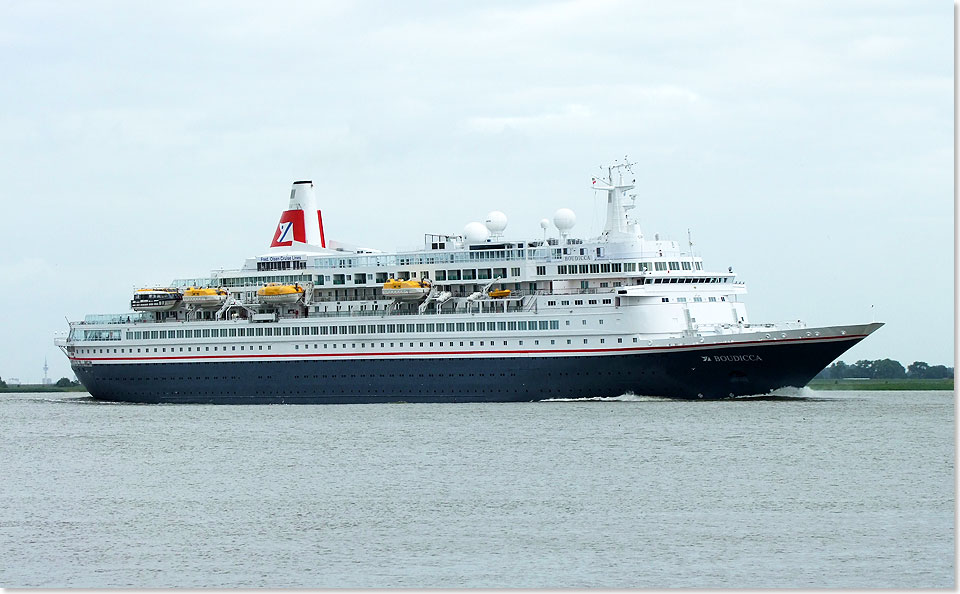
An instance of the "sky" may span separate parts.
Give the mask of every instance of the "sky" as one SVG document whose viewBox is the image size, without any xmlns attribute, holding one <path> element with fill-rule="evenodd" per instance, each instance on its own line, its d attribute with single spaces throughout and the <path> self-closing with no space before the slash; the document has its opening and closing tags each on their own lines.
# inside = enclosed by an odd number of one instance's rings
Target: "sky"
<svg viewBox="0 0 960 594">
<path fill-rule="evenodd" d="M 73 374 L 52 338 L 85 314 L 126 312 L 133 289 L 241 266 L 245 258 L 265 252 L 294 180 L 314 179 L 328 239 L 389 250 L 421 246 L 423 233 L 456 233 L 494 208 L 508 214 L 507 237 L 540 237 L 539 221 L 563 206 L 578 213 L 573 235 L 594 236 L 603 226 L 602 196 L 590 190 L 590 178 L 617 158 L 636 161 L 638 217 L 644 233 L 686 242 L 688 228 L 706 268 L 733 269 L 748 286 L 747 309 L 753 322 L 798 320 L 820 325 L 884 321 L 887 325 L 842 357 L 846 361 L 886 358 L 954 365 L 953 4 L 940 1 L 684 1 L 575 0 L 564 2 L 87 2 L 6 1 L 0 4 L 0 246 L 7 255 L 0 263 L 2 328 L 0 377 L 37 383 L 46 357 L 52 379 Z"/>
</svg>

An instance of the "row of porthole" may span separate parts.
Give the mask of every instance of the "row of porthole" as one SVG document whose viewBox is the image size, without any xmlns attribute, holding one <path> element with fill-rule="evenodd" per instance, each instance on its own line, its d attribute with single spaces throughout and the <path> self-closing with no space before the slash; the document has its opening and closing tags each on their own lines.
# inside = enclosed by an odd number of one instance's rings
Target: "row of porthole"
<svg viewBox="0 0 960 594">
<path fill-rule="evenodd" d="M 301 376 L 297 375 L 293 376 L 293 379 L 313 379 L 344 378 L 364 378 L 368 377 L 372 378 L 399 377 L 443 377 L 464 377 L 464 374 L 421 374 L 416 375 L 410 374 L 409 376 L 405 374 L 373 374 L 369 375 L 363 374 L 349 374 L 351 375 L 342 374 L 338 375 L 334 374 L 326 375 Z M 508 374 L 502 372 L 498 374 L 494 373 L 488 374 L 469 374 L 470 377 L 478 376 L 483 377 L 506 377 Z M 516 376 L 516 372 L 510 372 L 509 376 Z"/>
<path fill-rule="evenodd" d="M 400 365 L 407 365 L 410 361 L 392 360 L 388 359 L 380 360 L 373 360 L 356 359 L 348 361 L 328 361 L 306 360 L 259 362 L 258 366 L 267 363 L 274 366 L 319 365 L 329 366 L 342 365 L 357 366 L 366 364 L 370 365 L 383 366 L 395 364 Z M 170 368 L 174 366 L 194 366 L 208 368 L 212 366 L 251 366 L 250 362 L 236 361 L 194 362 L 156 363 L 134 363 L 124 364 L 122 368 L 155 367 Z M 525 367 L 532 362 L 543 361 L 558 362 L 558 357 L 538 357 L 486 357 L 481 360 L 486 364 L 498 361 L 522 361 Z M 423 365 L 429 361 L 456 362 L 465 362 L 476 363 L 478 359 L 463 357 L 446 357 L 448 358 L 424 360 Z M 574 360 L 581 357 L 569 357 Z"/>
<path fill-rule="evenodd" d="M 174 346 L 164 347 L 153 347 L 153 353 L 192 353 L 195 346 L 197 352 L 210 352 L 211 347 L 202 345 L 191 345 L 193 346 L 181 347 Z M 110 354 L 110 349 L 96 348 L 88 349 L 82 348 L 78 348 L 76 353 L 80 355 L 87 354 Z M 213 352 L 238 352 L 237 345 L 213 345 Z M 114 348 L 112 353 L 126 354 L 125 348 Z M 245 346 L 249 347 L 249 351 L 254 351 L 254 345 L 240 345 L 240 352 L 244 351 Z M 459 346 L 464 347 L 466 342 L 469 342 L 469 346 L 475 346 L 474 341 L 460 341 Z M 337 349 L 337 344 L 331 343 L 322 343 L 325 350 L 329 344 L 333 349 Z M 272 345 L 256 345 L 260 351 L 264 350 L 263 346 L 267 346 L 267 350 L 272 350 Z M 129 354 L 135 354 L 141 353 L 141 348 L 137 348 L 135 353 L 132 346 L 129 350 Z M 381 342 L 381 348 L 395 348 L 394 343 L 390 343 L 390 347 L 385 347 L 386 342 Z M 540 346 L 540 339 L 527 339 L 534 340 L 534 346 Z M 516 346 L 524 346 L 524 340 L 518 340 Z M 314 350 L 320 350 L 319 343 L 313 344 Z M 456 348 L 454 341 L 450 341 L 448 347 Z M 617 338 L 617 344 L 623 344 L 623 338 Z M 550 345 L 556 345 L 556 339 L 550 339 Z M 347 343 L 340 343 L 342 349 L 347 349 Z M 144 347 L 144 353 L 150 353 L 150 347 Z M 573 339 L 566 339 L 566 344 L 571 345 Z M 599 338 L 600 344 L 606 344 L 604 338 Z M 300 350 L 300 344 L 294 344 L 295 350 Z M 359 348 L 368 348 L 365 343 L 361 343 Z M 400 348 L 406 348 L 404 342 L 399 343 Z M 583 344 L 589 344 L 589 339 L 583 339 Z M 409 348 L 415 348 L 414 343 L 410 341 Z M 309 350 L 309 344 L 304 344 L 304 350 Z M 358 348 L 356 344 L 351 343 L 351 347 L 355 349 Z M 490 346 L 495 346 L 494 340 L 490 340 Z M 374 343 L 370 343 L 370 348 L 376 348 Z M 638 339 L 634 337 L 632 342 L 637 343 Z M 424 347 L 425 343 L 421 342 L 419 347 Z M 485 346 L 483 341 L 479 341 L 481 346 Z M 502 341 L 505 347 L 508 341 Z M 433 343 L 431 341 L 428 346 L 433 347 Z M 205 348 L 205 351 L 200 351 L 201 348 Z M 227 351 L 229 346 L 232 351 Z M 442 341 L 440 346 L 444 346 Z M 179 351 L 174 350 L 179 347 Z"/>
<path fill-rule="evenodd" d="M 812 333 L 808 331 L 806 333 L 806 337 L 815 337 L 813 336 L 819 337 L 821 332 L 817 331 Z M 787 338 L 787 333 L 781 333 L 780 338 Z M 769 333 L 765 334 L 766 339 L 771 339 L 771 335 Z M 841 332 L 841 334 L 845 334 L 845 332 Z M 701 341 L 702 343 L 702 338 Z"/>
<path fill-rule="evenodd" d="M 272 391 L 254 390 L 252 394 L 263 396 L 274 396 L 280 399 L 296 394 L 309 395 L 331 394 L 336 395 L 349 395 L 339 390 L 320 389 L 322 390 L 285 390 L 278 392 Z M 439 389 L 407 388 L 400 387 L 395 389 L 385 390 L 371 390 L 369 394 L 418 394 L 427 393 L 456 395 Z M 189 396 L 243 396 L 251 392 L 198 390 L 190 392 Z M 568 390 L 557 388 L 539 388 L 523 388 L 522 393 L 567 393 Z M 131 395 L 144 396 L 171 396 L 170 392 L 146 390 L 148 391 L 133 391 Z M 490 394 L 515 393 L 521 390 L 491 389 L 479 393 Z M 356 394 L 361 397 L 366 394 Z"/>
<path fill-rule="evenodd" d="M 439 378 L 456 377 L 489 377 L 493 378 L 500 377 L 516 377 L 516 372 L 492 374 L 477 373 L 441 374 L 373 374 L 369 375 L 363 374 L 324 374 L 309 376 L 294 375 L 293 379 L 304 379 L 365 378 L 414 378 L 435 377 Z M 213 376 L 211 377 L 154 377 L 118 378 L 127 381 L 224 381 L 230 380 L 239 381 L 240 377 L 227 377 Z M 622 372 L 606 371 L 591 372 L 587 371 L 584 372 L 572 373 L 568 372 L 550 373 L 549 376 L 583 376 L 622 375 Z M 644 369 L 634 370 L 643 375 L 647 373 Z M 271 380 L 273 376 L 268 376 L 266 380 Z M 261 380 L 264 379 L 262 375 L 257 377 Z"/>
</svg>

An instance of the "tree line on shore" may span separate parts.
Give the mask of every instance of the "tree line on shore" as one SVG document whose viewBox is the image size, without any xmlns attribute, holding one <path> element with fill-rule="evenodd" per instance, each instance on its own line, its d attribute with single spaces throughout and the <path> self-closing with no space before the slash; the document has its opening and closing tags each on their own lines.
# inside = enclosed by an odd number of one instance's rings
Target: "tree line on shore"
<svg viewBox="0 0 960 594">
<path fill-rule="evenodd" d="M 65 377 L 62 377 L 56 382 L 52 385 L 63 388 L 65 387 L 80 386 L 79 381 L 69 379 Z M 7 389 L 8 387 L 6 382 L 0 378 L 0 389 Z"/>
<path fill-rule="evenodd" d="M 816 379 L 845 379 L 850 378 L 867 379 L 954 379 L 954 368 L 941 365 L 931 365 L 921 361 L 915 361 L 905 368 L 899 361 L 888 359 L 880 359 L 878 360 L 860 360 L 850 366 L 842 361 L 836 361 L 817 375 Z"/>
</svg>

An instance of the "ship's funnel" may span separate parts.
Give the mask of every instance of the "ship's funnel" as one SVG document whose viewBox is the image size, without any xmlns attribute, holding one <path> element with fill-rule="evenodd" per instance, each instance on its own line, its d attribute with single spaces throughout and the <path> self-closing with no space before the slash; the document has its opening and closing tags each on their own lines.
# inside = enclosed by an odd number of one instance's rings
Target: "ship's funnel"
<svg viewBox="0 0 960 594">
<path fill-rule="evenodd" d="M 289 207 L 282 214 L 274 235 L 271 247 L 291 246 L 294 241 L 324 247 L 325 243 L 321 211 L 317 207 L 317 201 L 314 193 L 312 181 L 295 181 L 291 190 Z"/>
</svg>

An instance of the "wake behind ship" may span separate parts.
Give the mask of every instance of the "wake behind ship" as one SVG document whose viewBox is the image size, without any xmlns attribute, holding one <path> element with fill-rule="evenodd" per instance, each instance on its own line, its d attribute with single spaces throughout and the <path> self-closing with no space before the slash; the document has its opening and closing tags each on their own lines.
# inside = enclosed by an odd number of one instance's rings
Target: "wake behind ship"
<svg viewBox="0 0 960 594">
<path fill-rule="evenodd" d="M 126 402 L 255 404 L 270 403 L 492 402 L 620 396 L 627 393 L 682 398 L 718 398 L 765 393 L 788 386 L 801 387 L 838 356 L 880 327 L 880 323 L 819 327 L 796 323 L 750 323 L 742 299 L 747 287 L 731 272 L 705 269 L 703 259 L 670 240 L 647 239 L 629 213 L 636 199 L 623 179 L 631 164 L 609 167 L 607 179 L 593 178 L 593 189 L 607 194 L 607 222 L 600 236 L 583 240 L 571 234 L 577 218 L 569 208 L 556 211 L 552 222 L 542 219 L 543 238 L 506 240 L 507 217 L 498 211 L 491 212 L 484 223 L 469 223 L 461 235 L 426 234 L 422 250 L 389 253 L 327 240 L 312 181 L 296 181 L 266 253 L 246 260 L 242 268 L 134 291 L 129 313 L 86 316 L 85 321 L 71 322 L 68 337 L 57 340 L 81 383 L 95 399 Z"/>
</svg>

